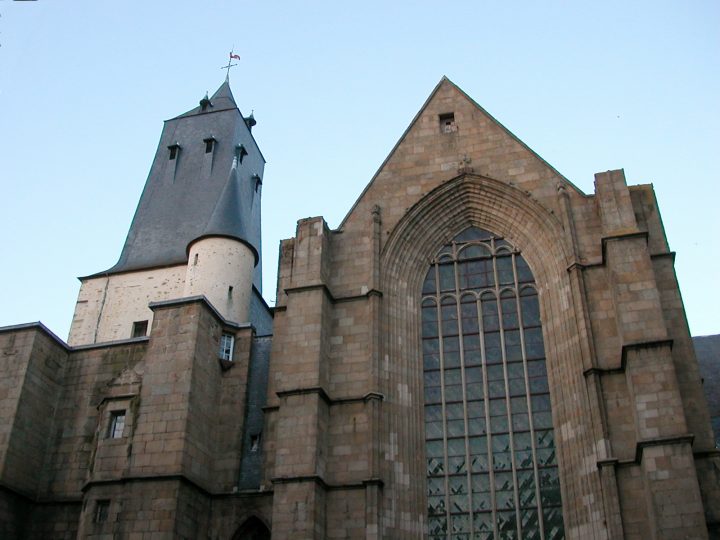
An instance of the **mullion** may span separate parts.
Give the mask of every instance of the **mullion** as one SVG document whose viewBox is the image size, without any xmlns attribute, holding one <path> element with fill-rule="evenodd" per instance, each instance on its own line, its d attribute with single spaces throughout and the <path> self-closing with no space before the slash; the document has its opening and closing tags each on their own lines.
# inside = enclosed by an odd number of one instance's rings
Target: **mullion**
<svg viewBox="0 0 720 540">
<path fill-rule="evenodd" d="M 450 504 L 449 495 L 449 484 L 448 475 L 449 461 L 447 441 L 447 427 L 445 397 L 444 366 L 444 338 L 442 330 L 441 289 L 439 263 L 434 265 L 436 289 L 435 294 L 435 300 L 437 317 L 439 348 L 438 346 L 441 396 L 440 400 L 441 408 L 441 418 L 443 442 L 444 476 L 443 480 L 445 505 L 446 529 L 446 538 L 449 533 L 448 523 L 450 519 L 449 514 L 449 508 Z"/>
<path fill-rule="evenodd" d="M 530 380 L 528 372 L 527 356 L 525 340 L 525 328 L 523 324 L 523 311 L 520 305 L 520 294 L 517 295 L 518 307 L 518 321 L 521 328 L 521 343 L 525 375 L 526 395 L 527 406 L 530 422 L 529 422 L 531 437 L 531 452 L 533 463 L 533 469 L 535 485 L 535 493 L 538 516 L 538 526 L 541 540 L 545 540 L 545 522 L 541 494 L 539 468 L 537 457 L 537 449 L 535 433 L 535 420 L 532 408 L 532 395 L 530 391 Z"/>
<path fill-rule="evenodd" d="M 498 257 L 493 258 L 493 266 L 495 274 L 496 299 L 497 305 L 498 318 L 500 329 L 500 345 L 505 387 L 506 412 L 508 423 L 508 432 L 509 448 L 511 463 L 511 469 L 513 481 L 513 492 L 515 520 L 516 533 L 519 538 L 520 532 L 520 519 L 518 510 L 519 502 L 517 483 L 517 476 L 515 458 L 515 448 L 512 430 L 512 417 L 510 407 L 510 386 L 507 367 L 507 352 L 502 303 L 502 294 L 508 287 L 501 288 L 499 271 L 498 270 Z"/>
<path fill-rule="evenodd" d="M 481 352 L 481 365 L 483 377 L 483 383 L 484 397 L 483 397 L 486 426 L 486 437 L 488 468 L 488 473 L 490 486 L 490 501 L 492 514 L 493 530 L 494 537 L 498 538 L 497 517 L 495 490 L 495 474 L 492 460 L 493 456 L 492 445 L 492 435 L 490 425 L 489 394 L 488 370 L 485 343 L 484 320 L 482 306 L 483 301 L 480 295 L 476 301 L 476 307 L 478 315 L 478 321 Z"/>
</svg>

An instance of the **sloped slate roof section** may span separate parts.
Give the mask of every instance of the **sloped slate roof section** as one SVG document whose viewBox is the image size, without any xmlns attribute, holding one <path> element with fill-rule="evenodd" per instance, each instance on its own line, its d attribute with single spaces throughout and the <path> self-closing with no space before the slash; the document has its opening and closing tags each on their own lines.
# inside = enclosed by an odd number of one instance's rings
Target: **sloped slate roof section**
<svg viewBox="0 0 720 540">
<path fill-rule="evenodd" d="M 709 335 L 692 337 L 701 376 L 703 380 L 703 388 L 708 402 L 708 406 L 715 437 L 716 443 L 720 448 L 720 335 Z"/>
<path fill-rule="evenodd" d="M 237 109 L 237 106 L 228 81 L 225 81 L 210 98 L 210 104 L 204 111 L 200 105 L 181 115 L 175 118 L 186 117 L 201 114 Z"/>
<path fill-rule="evenodd" d="M 249 190 L 250 200 L 230 203 L 244 213 L 229 221 L 226 214 L 231 211 L 220 203 L 228 186 L 237 146 L 242 144 L 247 152 L 234 173 L 242 198 L 247 190 L 242 186 L 254 186 L 253 174 L 263 179 L 264 159 L 233 98 L 228 84 L 224 82 L 211 99 L 217 104 L 212 114 L 197 113 L 199 108 L 165 122 L 156 154 L 119 260 L 114 266 L 93 276 L 187 263 L 187 248 L 190 242 L 204 235 L 213 226 L 227 230 L 232 220 L 234 229 L 233 237 L 238 237 L 253 247 L 260 258 L 260 196 Z M 179 151 L 175 160 L 170 160 L 168 147 L 179 145 Z M 206 153 L 206 140 L 210 138 L 215 140 L 212 152 Z"/>
<path fill-rule="evenodd" d="M 255 264 L 257 265 L 259 258 L 259 247 L 251 243 L 252 236 L 249 229 L 248 218 L 252 213 L 252 203 L 255 193 L 250 181 L 241 182 L 238 177 L 237 168 L 233 166 L 226 186 L 222 193 L 201 237 L 218 236 L 233 238 L 243 242 L 251 248 L 255 256 Z"/>
</svg>

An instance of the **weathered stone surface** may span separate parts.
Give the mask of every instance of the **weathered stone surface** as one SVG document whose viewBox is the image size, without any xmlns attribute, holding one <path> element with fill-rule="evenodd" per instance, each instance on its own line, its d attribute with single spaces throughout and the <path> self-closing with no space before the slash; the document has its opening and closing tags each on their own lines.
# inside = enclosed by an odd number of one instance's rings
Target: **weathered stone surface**
<svg viewBox="0 0 720 540">
<path fill-rule="evenodd" d="M 337 230 L 330 230 L 321 216 L 299 220 L 295 237 L 281 243 L 272 339 L 270 315 L 253 295 L 249 309 L 252 325 L 230 323 L 203 297 L 180 298 L 180 282 L 174 279 L 147 297 L 148 275 L 113 279 L 113 305 L 151 314 L 150 337 L 69 347 L 36 324 L 0 330 L 0 536 L 12 538 L 234 538 L 250 533 L 280 539 L 362 538 L 415 539 L 427 534 L 420 309 L 421 283 L 437 250 L 470 225 L 487 230 L 518 247 L 532 270 L 538 290 L 567 539 L 706 539 L 720 527 L 720 456 L 715 446 L 701 380 L 715 376 L 698 370 L 669 250 L 651 185 L 627 186 L 623 170 L 597 173 L 594 194 L 585 195 L 444 78 Z M 95 276 L 80 294 L 92 298 L 76 323 L 81 341 L 92 343 L 97 335 L 125 338 L 97 316 L 103 277 Z M 217 358 L 222 333 L 234 336 L 233 361 Z M 122 436 L 110 437 L 112 417 L 124 411 Z M 439 118 L 453 112 L 453 129 L 443 130 Z M 163 280 L 178 268 L 157 270 Z M 115 318 L 128 331 L 127 313 Z"/>
</svg>

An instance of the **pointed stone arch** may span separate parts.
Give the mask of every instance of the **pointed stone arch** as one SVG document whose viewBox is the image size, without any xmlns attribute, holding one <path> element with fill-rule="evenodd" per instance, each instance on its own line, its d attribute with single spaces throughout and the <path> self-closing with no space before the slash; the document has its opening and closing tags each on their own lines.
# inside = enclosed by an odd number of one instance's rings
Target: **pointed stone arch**
<svg viewBox="0 0 720 540">
<path fill-rule="evenodd" d="M 560 219 L 548 208 L 525 192 L 503 182 L 473 174 L 461 174 L 430 192 L 406 213 L 388 237 L 381 254 L 380 285 L 383 292 L 382 325 L 382 373 L 385 383 L 385 443 L 389 446 L 386 474 L 395 481 L 387 485 L 385 503 L 385 527 L 402 535 L 396 516 L 426 506 L 422 483 L 410 480 L 424 478 L 423 449 L 422 393 L 419 308 L 421 284 L 431 260 L 442 246 L 468 227 L 475 226 L 500 235 L 521 250 L 535 277 L 539 295 L 556 434 L 564 501 L 581 497 L 593 502 L 588 505 L 565 505 L 564 514 L 567 535 L 596 538 L 597 522 L 603 520 L 601 509 L 603 498 L 596 462 L 596 437 L 588 419 L 597 414 L 590 405 L 583 373 L 580 342 L 588 337 L 580 333 L 567 269 L 572 259 L 565 242 L 565 233 Z M 424 515 L 411 515 L 410 519 L 420 531 L 423 527 Z"/>
<path fill-rule="evenodd" d="M 262 520 L 256 516 L 251 516 L 243 522 L 243 523 L 232 536 L 232 540 L 270 540 L 271 536 L 270 530 Z"/>
</svg>

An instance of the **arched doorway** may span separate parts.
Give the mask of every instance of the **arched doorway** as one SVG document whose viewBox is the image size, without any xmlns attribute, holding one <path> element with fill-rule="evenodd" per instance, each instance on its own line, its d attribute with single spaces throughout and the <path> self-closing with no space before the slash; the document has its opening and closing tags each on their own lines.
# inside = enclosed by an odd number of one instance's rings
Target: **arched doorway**
<svg viewBox="0 0 720 540">
<path fill-rule="evenodd" d="M 270 540 L 271 536 L 270 531 L 264 523 L 259 518 L 252 516 L 245 521 L 238 529 L 233 536 L 231 540 Z"/>
</svg>

